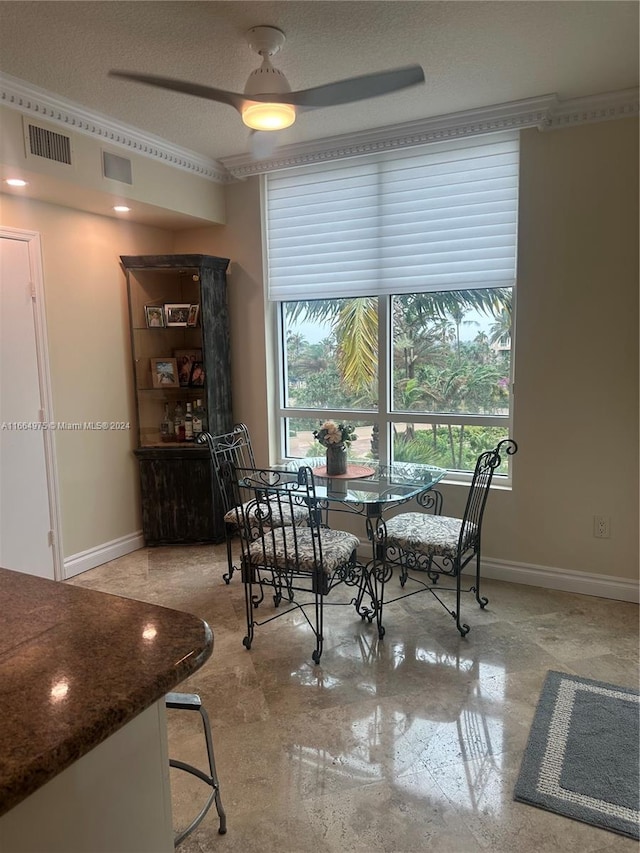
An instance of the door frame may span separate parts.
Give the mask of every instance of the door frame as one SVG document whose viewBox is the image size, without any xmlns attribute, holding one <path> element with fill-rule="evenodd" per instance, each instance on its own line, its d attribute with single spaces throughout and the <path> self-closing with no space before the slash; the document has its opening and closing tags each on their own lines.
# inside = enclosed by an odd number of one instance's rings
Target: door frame
<svg viewBox="0 0 640 853">
<path fill-rule="evenodd" d="M 44 283 L 40 234 L 37 232 L 0 226 L 0 239 L 8 239 L 21 241 L 27 244 L 34 316 L 36 353 L 40 399 L 42 411 L 41 421 L 45 423 L 53 421 L 52 387 L 51 382 L 44 288 Z M 52 533 L 51 541 L 54 575 L 55 580 L 64 580 L 64 574 L 58 473 L 53 430 L 42 430 L 48 495 L 50 529 Z"/>
</svg>

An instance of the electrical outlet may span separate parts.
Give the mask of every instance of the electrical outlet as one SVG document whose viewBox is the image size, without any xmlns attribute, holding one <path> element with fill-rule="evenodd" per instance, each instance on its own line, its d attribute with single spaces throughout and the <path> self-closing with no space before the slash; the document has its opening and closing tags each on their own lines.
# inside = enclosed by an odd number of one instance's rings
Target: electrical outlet
<svg viewBox="0 0 640 853">
<path fill-rule="evenodd" d="M 593 518 L 593 535 L 597 538 L 610 538 L 610 518 L 606 516 L 595 515 Z"/>
</svg>

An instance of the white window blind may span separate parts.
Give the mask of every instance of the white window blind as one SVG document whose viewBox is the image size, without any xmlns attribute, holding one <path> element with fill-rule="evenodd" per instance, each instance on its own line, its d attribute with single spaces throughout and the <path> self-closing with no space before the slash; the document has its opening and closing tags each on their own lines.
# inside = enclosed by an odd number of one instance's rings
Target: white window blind
<svg viewBox="0 0 640 853">
<path fill-rule="evenodd" d="M 267 237 L 270 299 L 282 301 L 508 286 L 515 284 L 519 142 L 518 133 L 503 133 L 442 143 L 267 174 Z"/>
</svg>

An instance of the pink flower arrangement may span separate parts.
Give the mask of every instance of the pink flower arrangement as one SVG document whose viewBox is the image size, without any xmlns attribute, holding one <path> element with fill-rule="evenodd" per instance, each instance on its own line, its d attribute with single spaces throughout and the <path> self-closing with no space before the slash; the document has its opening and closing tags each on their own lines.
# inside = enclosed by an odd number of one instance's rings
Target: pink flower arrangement
<svg viewBox="0 0 640 853">
<path fill-rule="evenodd" d="M 355 434 L 355 428 L 351 425 L 341 423 L 337 424 L 331 420 L 327 420 L 321 426 L 319 430 L 315 430 L 313 434 L 315 439 L 321 444 L 326 447 L 342 444 L 349 446 L 351 442 L 357 438 Z"/>
</svg>

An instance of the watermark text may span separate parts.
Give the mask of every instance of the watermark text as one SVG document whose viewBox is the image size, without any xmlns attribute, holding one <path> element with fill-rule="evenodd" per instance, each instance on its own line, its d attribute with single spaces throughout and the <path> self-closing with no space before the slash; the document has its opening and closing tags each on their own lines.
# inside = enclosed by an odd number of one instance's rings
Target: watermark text
<svg viewBox="0 0 640 853">
<path fill-rule="evenodd" d="M 109 431 L 130 430 L 130 422 L 110 421 L 91 421 L 75 422 L 53 421 L 6 421 L 0 423 L 0 431 L 7 431 Z"/>
</svg>

